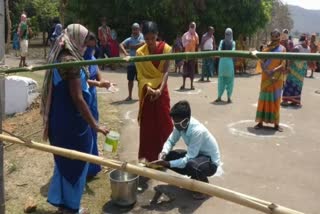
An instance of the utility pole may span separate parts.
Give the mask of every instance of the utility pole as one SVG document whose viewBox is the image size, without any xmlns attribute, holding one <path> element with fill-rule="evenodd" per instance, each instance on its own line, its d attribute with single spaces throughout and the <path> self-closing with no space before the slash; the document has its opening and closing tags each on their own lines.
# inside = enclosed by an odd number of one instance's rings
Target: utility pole
<svg viewBox="0 0 320 214">
<path fill-rule="evenodd" d="M 4 4 L 4 0 L 0 0 L 0 66 L 4 65 L 5 59 L 5 15 Z M 5 214 L 5 202 L 4 181 L 4 161 L 3 152 L 4 148 L 3 146 L 3 142 L 0 141 L 0 214 Z M 5 81 L 4 74 L 0 72 L 0 133 L 2 133 L 2 123 L 4 115 L 5 109 L 4 111 L 5 103 Z"/>
</svg>

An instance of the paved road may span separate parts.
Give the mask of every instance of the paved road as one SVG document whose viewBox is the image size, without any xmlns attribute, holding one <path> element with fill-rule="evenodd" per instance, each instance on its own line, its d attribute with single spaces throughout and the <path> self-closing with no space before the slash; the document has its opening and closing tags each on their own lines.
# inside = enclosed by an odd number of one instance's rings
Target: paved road
<svg viewBox="0 0 320 214">
<path fill-rule="evenodd" d="M 192 105 L 192 115 L 205 124 L 218 140 L 222 155 L 223 167 L 225 172 L 222 177 L 215 177 L 210 179 L 211 183 L 273 202 L 308 213 L 319 213 L 319 204 L 317 198 L 320 193 L 320 155 L 320 135 L 319 131 L 320 105 L 320 95 L 314 92 L 319 89 L 320 75 L 316 74 L 316 79 L 306 79 L 303 91 L 303 107 L 299 109 L 281 109 L 281 122 L 285 128 L 283 133 L 276 133 L 271 130 L 263 131 L 257 131 L 253 130 L 260 80 L 260 76 L 236 77 L 232 104 L 215 105 L 211 102 L 216 98 L 217 90 L 217 79 L 215 78 L 209 83 L 195 83 L 196 90 L 182 93 L 177 91 L 181 83 L 181 77 L 173 73 L 169 79 L 169 87 L 172 104 L 182 99 L 187 99 Z M 166 185 L 156 181 L 149 181 L 147 190 L 139 194 L 137 203 L 133 209 L 120 209 L 111 205 L 106 207 L 106 212 L 155 213 L 167 212 L 172 213 L 256 213 L 258 212 L 214 197 L 202 202 L 194 201 L 191 196 L 190 192 Z M 125 125 L 121 132 L 121 146 L 120 157 L 125 160 L 133 162 L 137 160 L 137 154 L 139 143 L 139 128 L 136 120 L 138 107 L 138 100 L 130 103 L 120 102 L 127 96 L 126 75 L 122 71 L 104 74 L 109 79 L 117 83 L 120 89 L 118 93 L 105 95 L 110 97 L 110 101 L 119 106 Z M 169 198 L 164 198 L 162 203 L 152 206 L 148 204 L 154 194 L 153 186 L 162 185 L 163 190 L 176 200 L 164 202 Z M 135 85 L 133 97 L 137 99 L 137 89 Z M 178 143 L 183 147 L 183 142 Z"/>
</svg>

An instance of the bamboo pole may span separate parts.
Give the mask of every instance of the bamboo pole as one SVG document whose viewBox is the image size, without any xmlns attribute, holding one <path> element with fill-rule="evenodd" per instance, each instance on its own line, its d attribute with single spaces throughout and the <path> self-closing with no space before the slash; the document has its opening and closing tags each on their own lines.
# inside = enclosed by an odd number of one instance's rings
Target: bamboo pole
<svg viewBox="0 0 320 214">
<path fill-rule="evenodd" d="M 316 61 L 320 61 L 320 54 L 318 53 L 309 54 L 301 53 L 276 53 L 268 52 L 246 51 L 207 51 L 205 52 L 189 52 L 179 53 L 161 54 L 149 55 L 145 56 L 125 57 L 118 57 L 103 59 L 91 60 L 87 60 L 71 62 L 51 64 L 36 66 L 32 66 L 21 68 L 13 68 L 1 70 L 0 71 L 7 74 L 21 72 L 28 72 L 32 71 L 45 70 L 54 68 L 58 68 L 79 67 L 89 65 L 98 65 L 119 63 L 130 62 L 154 61 L 163 60 L 170 60 L 183 59 L 185 60 L 198 58 L 217 57 L 247 58 L 256 59 L 276 59 L 297 60 Z"/>
<path fill-rule="evenodd" d="M 5 63 L 5 10 L 4 12 L 5 5 L 4 0 L 0 0 L 0 70 L 2 65 L 6 64 Z M 4 180 L 4 166 L 3 155 L 4 148 L 3 143 L 0 139 L 0 214 L 5 214 L 5 199 Z M 2 131 L 2 123 L 5 112 L 4 108 L 5 106 L 5 80 L 4 75 L 0 73 L 0 127 Z M 0 133 L 1 135 L 1 130 Z"/>
<path fill-rule="evenodd" d="M 157 180 L 193 191 L 197 191 L 203 193 L 213 196 L 245 206 L 268 214 L 301 214 L 303 213 L 265 201 L 221 187 L 187 178 L 179 175 L 170 175 L 166 173 L 120 161 L 107 159 L 100 157 L 76 151 L 34 142 L 33 141 L 25 142 L 18 138 L 0 134 L 0 140 L 25 146 L 38 150 L 51 153 L 72 159 L 80 160 L 109 167 L 126 171 L 135 174 Z"/>
</svg>

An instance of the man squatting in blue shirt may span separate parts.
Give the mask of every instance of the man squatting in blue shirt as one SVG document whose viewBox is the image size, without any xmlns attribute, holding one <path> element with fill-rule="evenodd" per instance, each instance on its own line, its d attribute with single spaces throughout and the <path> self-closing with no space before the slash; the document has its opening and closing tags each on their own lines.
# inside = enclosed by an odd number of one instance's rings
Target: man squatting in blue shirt
<svg viewBox="0 0 320 214">
<path fill-rule="evenodd" d="M 170 169 L 180 174 L 190 176 L 191 178 L 199 181 L 208 182 L 208 176 L 211 176 L 215 174 L 220 164 L 220 155 L 218 143 L 214 137 L 204 125 L 191 116 L 191 109 L 189 103 L 186 101 L 180 101 L 172 107 L 170 114 L 174 123 L 174 129 L 173 131 L 164 145 L 162 151 L 159 155 L 159 160 L 153 162 L 153 163 Z M 187 147 L 187 151 L 179 149 L 175 150 L 172 150 L 173 148 L 181 137 L 184 141 Z M 200 200 L 206 198 L 206 195 L 198 193 L 193 193 L 193 197 Z"/>
</svg>

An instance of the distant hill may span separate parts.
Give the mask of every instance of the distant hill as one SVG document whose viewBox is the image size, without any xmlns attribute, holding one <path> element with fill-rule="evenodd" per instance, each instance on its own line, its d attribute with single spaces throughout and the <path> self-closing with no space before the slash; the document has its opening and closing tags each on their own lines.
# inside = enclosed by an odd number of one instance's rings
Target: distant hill
<svg viewBox="0 0 320 214">
<path fill-rule="evenodd" d="M 294 27 L 292 31 L 293 32 L 300 31 L 298 32 L 309 33 L 313 33 L 315 32 L 320 33 L 320 10 L 309 10 L 302 8 L 298 6 L 288 5 L 291 16 L 294 22 Z"/>
</svg>

